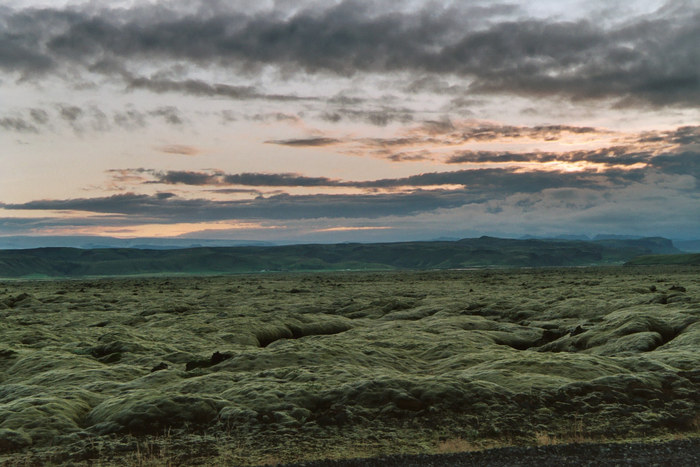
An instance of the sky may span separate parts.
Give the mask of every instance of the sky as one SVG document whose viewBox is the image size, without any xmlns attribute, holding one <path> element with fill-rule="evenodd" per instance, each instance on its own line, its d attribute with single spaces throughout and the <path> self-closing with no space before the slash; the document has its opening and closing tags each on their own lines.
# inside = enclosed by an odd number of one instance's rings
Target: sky
<svg viewBox="0 0 700 467">
<path fill-rule="evenodd" d="M 491 236 L 505 237 L 612 234 L 700 239 L 700 1 L 608 0 L 423 1 L 313 0 L 132 0 L 112 1 L 0 0 L 0 235 L 101 235 L 119 237 L 178 237 L 296 242 L 395 241 Z"/>
</svg>

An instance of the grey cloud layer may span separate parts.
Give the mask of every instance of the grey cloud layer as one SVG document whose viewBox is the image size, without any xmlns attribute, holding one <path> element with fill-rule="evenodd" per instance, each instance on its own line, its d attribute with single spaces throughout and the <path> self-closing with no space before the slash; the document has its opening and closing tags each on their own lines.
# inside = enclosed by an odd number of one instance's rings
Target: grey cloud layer
<svg viewBox="0 0 700 467">
<path fill-rule="evenodd" d="M 143 223 L 201 222 L 231 220 L 254 220 L 277 221 L 294 224 L 313 219 L 335 220 L 342 223 L 355 219 L 391 219 L 390 225 L 400 218 L 408 219 L 445 218 L 446 223 L 467 222 L 461 215 L 472 212 L 475 217 L 470 221 L 496 225 L 500 222 L 514 223 L 524 215 L 531 219 L 537 218 L 550 225 L 557 225 L 562 215 L 578 219 L 594 219 L 599 224 L 620 227 L 619 221 L 628 209 L 653 208 L 652 212 L 683 212 L 692 217 L 698 213 L 700 198 L 696 180 L 687 175 L 664 174 L 654 169 L 623 171 L 572 173 L 535 172 L 523 173 L 500 169 L 481 170 L 423 174 L 411 177 L 370 182 L 374 187 L 413 186 L 414 190 L 383 193 L 291 195 L 283 193 L 267 197 L 259 196 L 253 199 L 220 201 L 205 199 L 185 199 L 167 191 L 152 195 L 128 193 L 104 197 L 33 201 L 25 203 L 0 204 L 0 208 L 8 212 L 19 210 L 81 211 L 111 216 L 83 219 L 5 220 L 6 228 L 16 231 L 63 225 L 136 225 Z M 235 177 L 236 182 L 282 186 L 286 183 L 331 184 L 335 182 L 299 176 L 295 181 L 292 175 L 240 174 L 236 176 L 220 174 L 219 176 Z M 442 184 L 463 184 L 462 188 L 425 190 Z M 429 231 L 438 232 L 449 226 L 434 225 Z M 683 224 L 698 226 L 698 217 Z M 192 183 L 203 183 L 208 180 L 188 179 Z M 570 226 L 580 231 L 586 224 Z M 646 227 L 653 234 L 653 224 Z M 179 174 L 184 181 L 186 174 Z"/>
<path fill-rule="evenodd" d="M 285 220 L 327 218 L 375 218 L 394 215 L 411 215 L 443 208 L 455 207 L 479 200 L 468 197 L 459 192 L 418 191 L 410 193 L 374 195 L 318 195 L 294 196 L 283 194 L 246 201 L 215 201 L 204 199 L 183 199 L 166 192 L 151 196 L 128 193 L 106 197 L 59 200 L 46 200 L 17 204 L 0 204 L 0 208 L 8 210 L 73 210 L 97 213 L 107 213 L 133 216 L 132 222 L 199 222 L 234 219 L 276 219 Z"/>
<path fill-rule="evenodd" d="M 430 161 L 451 164 L 467 164 L 510 163 L 514 164 L 560 162 L 572 163 L 585 162 L 611 167 L 641 164 L 669 173 L 688 174 L 700 177 L 700 126 L 685 126 L 665 131 L 648 131 L 636 134 L 619 134 L 595 128 L 560 125 L 534 126 L 530 127 L 475 123 L 454 123 L 448 120 L 429 121 L 405 131 L 399 137 L 385 138 L 340 138 L 318 137 L 268 141 L 268 143 L 297 147 L 338 146 L 340 151 L 352 154 L 373 155 L 396 162 Z M 589 135 L 593 138 L 611 135 L 620 141 L 618 145 L 589 150 L 579 150 L 555 152 L 540 151 L 524 152 L 483 150 L 458 150 L 448 155 L 436 154 L 435 150 L 443 149 L 470 143 L 486 143 L 524 140 L 549 141 L 562 141 L 568 135 Z M 335 186 L 348 186 L 339 182 L 334 180 Z"/>
<path fill-rule="evenodd" d="M 427 143 L 448 146 L 474 142 L 478 143 L 499 142 L 510 140 L 527 139 L 546 141 L 557 141 L 568 135 L 603 134 L 605 130 L 588 127 L 561 125 L 541 125 L 529 127 L 525 126 L 503 125 L 484 122 L 453 122 L 447 118 L 442 120 L 424 121 L 419 125 L 406 131 L 405 136 L 394 138 L 365 138 L 362 142 L 379 147 L 408 146 Z M 653 134 L 649 137 L 658 137 L 660 141 L 668 139 L 668 135 Z"/>
<path fill-rule="evenodd" d="M 184 124 L 187 119 L 176 106 L 161 106 L 145 110 L 138 110 L 128 106 L 124 109 L 112 111 L 102 109 L 96 105 L 81 106 L 64 103 L 59 103 L 45 110 L 37 108 L 26 109 L 21 112 L 17 111 L 7 115 L 0 115 L 0 128 L 9 131 L 24 133 L 40 133 L 60 122 L 67 125 L 80 134 L 86 130 L 97 131 L 106 131 L 116 127 L 128 130 L 140 129 L 148 126 L 153 120 L 176 126 Z"/>
<path fill-rule="evenodd" d="M 127 89 L 146 89 L 150 91 L 158 93 L 175 92 L 198 96 L 219 96 L 226 97 L 238 100 L 249 100 L 258 99 L 272 101 L 302 101 L 315 100 L 317 98 L 292 95 L 274 94 L 269 94 L 261 92 L 256 88 L 252 86 L 236 86 L 218 83 L 211 84 L 201 80 L 188 79 L 186 80 L 177 80 L 159 79 L 143 77 L 137 77 L 125 75 L 127 85 Z"/>
<path fill-rule="evenodd" d="M 328 6 L 291 11 L 274 10 L 245 14 L 219 2 L 195 13 L 181 13 L 161 5 L 143 6 L 129 10 L 81 9 L 4 10 L 0 30 L 0 69 L 35 77 L 58 69 L 65 63 L 91 68 L 106 60 L 133 67 L 146 60 L 183 61 L 197 66 L 216 65 L 251 71 L 262 65 L 275 65 L 287 71 L 319 72 L 347 76 L 359 72 L 451 74 L 469 79 L 468 92 L 521 94 L 531 96 L 562 96 L 572 99 L 614 98 L 621 105 L 683 106 L 694 107 L 700 103 L 700 13 L 691 1 L 683 8 L 666 8 L 655 14 L 606 28 L 592 18 L 571 22 L 518 17 L 507 14 L 514 9 L 505 5 L 482 7 L 429 5 L 418 11 L 382 10 L 381 4 L 347 0 Z M 205 94 L 231 94 L 242 98 L 261 97 L 256 90 L 194 81 L 134 79 L 127 86 Z"/>
<path fill-rule="evenodd" d="M 587 162 L 607 165 L 624 166 L 629 166 L 637 164 L 649 164 L 655 166 L 662 166 L 667 164 L 661 164 L 662 159 L 647 152 L 643 152 L 627 147 L 622 147 L 605 148 L 597 150 L 579 151 L 574 151 L 563 153 L 541 152 L 520 153 L 508 152 L 480 151 L 464 151 L 449 157 L 446 161 L 449 164 L 472 163 L 544 163 L 557 161 L 574 163 L 579 162 Z M 673 160 L 680 156 L 672 155 L 667 157 Z"/>
<path fill-rule="evenodd" d="M 19 132 L 37 133 L 39 131 L 37 127 L 33 124 L 25 119 L 21 117 L 2 117 L 0 120 L 0 128 L 7 130 Z"/>
<path fill-rule="evenodd" d="M 470 189 L 472 193 L 490 193 L 496 197 L 506 193 L 526 192 L 530 193 L 549 188 L 562 187 L 576 187 L 603 188 L 639 180 L 643 175 L 643 171 L 631 171 L 609 170 L 604 173 L 590 172 L 528 171 L 520 171 L 514 168 L 489 168 L 483 169 L 425 173 L 399 178 L 392 178 L 363 181 L 349 181 L 320 177 L 311 177 L 290 173 L 251 173 L 227 174 L 223 172 L 171 171 L 162 172 L 149 169 L 132 169 L 133 174 L 148 174 L 154 178 L 143 182 L 147 184 L 157 183 L 174 185 L 209 186 L 223 186 L 232 185 L 262 187 L 332 187 L 366 189 L 392 189 L 406 187 L 418 188 L 437 187 L 444 185 L 459 185 Z M 124 171 L 117 171 L 119 176 L 123 176 Z"/>
<path fill-rule="evenodd" d="M 286 139 L 287 140 L 270 140 L 265 143 L 287 146 L 296 147 L 310 147 L 327 146 L 332 145 L 339 142 L 339 140 L 333 138 L 321 137 L 316 137 L 314 138 Z"/>
<path fill-rule="evenodd" d="M 511 162 L 515 163 L 534 162 L 538 163 L 559 161 L 572 162 L 586 162 L 614 166 L 630 166 L 638 164 L 643 164 L 649 169 L 657 170 L 662 173 L 681 175 L 685 174 L 693 176 L 700 180 L 700 152 L 683 152 L 679 153 L 654 155 L 630 150 L 628 148 L 620 147 L 594 151 L 575 151 L 563 154 L 547 153 L 502 153 L 485 151 L 473 152 L 466 152 L 452 156 L 446 161 L 453 164 L 464 163 L 504 163 Z M 628 174 L 642 173 L 638 171 L 629 171 Z"/>
</svg>

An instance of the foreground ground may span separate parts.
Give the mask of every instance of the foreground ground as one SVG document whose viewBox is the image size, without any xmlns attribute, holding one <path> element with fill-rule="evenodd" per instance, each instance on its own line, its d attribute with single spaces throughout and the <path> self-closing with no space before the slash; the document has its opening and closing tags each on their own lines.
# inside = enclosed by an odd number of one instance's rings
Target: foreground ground
<svg viewBox="0 0 700 467">
<path fill-rule="evenodd" d="M 102 465 L 148 463 L 260 464 L 355 456 L 452 452 L 507 445 L 550 444 L 575 441 L 644 440 L 696 437 L 700 427 L 700 277 L 697 269 L 633 267 L 632 268 L 301 274 L 182 278 L 144 278 L 0 283 L 0 463 L 21 465 L 96 462 Z"/>
<path fill-rule="evenodd" d="M 497 448 L 478 451 L 441 454 L 391 455 L 360 459 L 315 461 L 298 464 L 287 464 L 288 467 L 447 467 L 459 466 L 482 467 L 534 467 L 551 466 L 594 467 L 615 466 L 664 467 L 668 466 L 681 467 L 697 467 L 700 463 L 700 439 L 687 439 L 663 442 L 645 443 L 578 443 L 558 445 Z"/>
</svg>

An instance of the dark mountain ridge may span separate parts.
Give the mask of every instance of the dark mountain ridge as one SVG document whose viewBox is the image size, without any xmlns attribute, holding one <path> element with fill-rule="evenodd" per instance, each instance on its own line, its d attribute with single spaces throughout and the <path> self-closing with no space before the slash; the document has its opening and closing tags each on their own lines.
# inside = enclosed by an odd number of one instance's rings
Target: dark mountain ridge
<svg viewBox="0 0 700 467">
<path fill-rule="evenodd" d="M 658 237 L 629 240 L 622 239 L 593 241 L 551 240 L 530 239 L 522 240 L 483 237 L 456 241 L 413 242 L 364 244 L 355 243 L 272 246 L 211 247 L 159 250 L 120 248 L 85 249 L 51 247 L 19 250 L 0 250 L 0 277 L 67 277 L 172 274 L 215 274 L 284 271 L 425 269 L 452 269 L 482 267 L 532 267 L 622 264 L 640 255 L 680 253 L 670 240 Z"/>
</svg>

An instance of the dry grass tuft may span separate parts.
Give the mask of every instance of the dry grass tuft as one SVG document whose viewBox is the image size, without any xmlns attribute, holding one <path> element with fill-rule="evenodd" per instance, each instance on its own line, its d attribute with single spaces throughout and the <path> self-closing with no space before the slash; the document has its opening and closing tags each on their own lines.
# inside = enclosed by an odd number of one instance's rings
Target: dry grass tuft
<svg viewBox="0 0 700 467">
<path fill-rule="evenodd" d="M 690 425 L 693 431 L 698 432 L 700 432 L 700 412 L 695 415 L 695 416 L 691 422 Z"/>
<path fill-rule="evenodd" d="M 502 441 L 494 440 L 486 440 L 472 441 L 459 437 L 455 437 L 438 441 L 434 451 L 437 454 L 443 454 L 478 451 L 499 447 L 509 444 Z"/>
<path fill-rule="evenodd" d="M 543 446 L 562 444 L 576 444 L 594 442 L 600 442 L 602 439 L 594 439 L 588 434 L 586 432 L 583 425 L 583 420 L 579 418 L 572 423 L 569 431 L 559 434 L 558 435 L 544 432 L 535 432 L 535 439 L 536 445 Z"/>
<path fill-rule="evenodd" d="M 260 460 L 260 465 L 267 466 L 275 466 L 283 463 L 283 460 L 279 457 L 275 455 L 271 454 L 265 454 Z"/>
<path fill-rule="evenodd" d="M 464 439 L 460 437 L 455 438 L 451 438 L 439 441 L 436 449 L 436 453 L 455 453 L 475 450 L 476 448 L 473 442 Z"/>
</svg>

